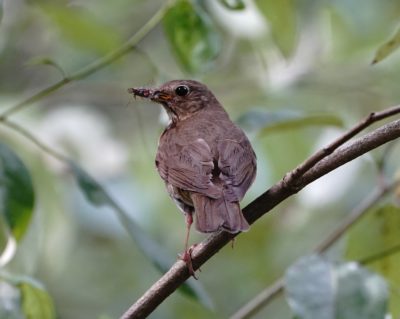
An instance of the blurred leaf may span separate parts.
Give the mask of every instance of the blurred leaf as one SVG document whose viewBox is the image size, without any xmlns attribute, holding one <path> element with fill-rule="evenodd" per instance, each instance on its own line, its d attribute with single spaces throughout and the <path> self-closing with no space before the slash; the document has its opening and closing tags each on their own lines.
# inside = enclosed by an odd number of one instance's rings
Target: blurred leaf
<svg viewBox="0 0 400 319">
<path fill-rule="evenodd" d="M 337 289 L 336 318 L 345 319 L 355 319 L 359 318 L 368 319 L 384 319 L 387 311 L 387 307 L 388 291 L 386 283 L 383 278 L 364 269 L 353 263 L 346 263 L 338 267 L 336 271 L 338 280 Z"/>
<path fill-rule="evenodd" d="M 256 3 L 267 19 L 271 28 L 272 36 L 282 54 L 287 58 L 291 56 L 296 47 L 298 38 L 298 25 L 295 1 L 291 0 L 283 0 L 279 1 L 271 0 L 257 0 Z"/>
<path fill-rule="evenodd" d="M 51 297 L 41 283 L 33 278 L 25 276 L 19 276 L 2 272 L 1 271 L 0 278 L 1 278 L 19 289 L 20 293 L 21 305 L 22 310 L 24 314 L 27 319 L 51 319 L 56 318 L 55 308 L 53 301 Z"/>
<path fill-rule="evenodd" d="M 6 264 L 12 260 L 16 252 L 17 248 L 17 243 L 15 238 L 9 234 L 9 230 L 4 227 L 2 227 L 1 236 L 1 246 L 0 263 L 0 267 L 4 267 Z"/>
<path fill-rule="evenodd" d="M 199 6 L 187 0 L 178 0 L 176 4 L 168 10 L 163 20 L 164 29 L 174 52 L 183 67 L 190 73 L 198 73 L 210 67 L 220 51 L 220 38 L 217 30 L 206 12 Z"/>
<path fill-rule="evenodd" d="M 105 192 L 101 185 L 96 181 L 80 167 L 76 164 L 70 160 L 70 167 L 76 178 L 80 189 L 88 201 L 97 207 L 105 205 L 110 205 L 109 196 Z"/>
<path fill-rule="evenodd" d="M 0 267 L 4 264 L 2 263 L 3 255 L 7 247 L 9 240 L 10 236 L 9 235 L 8 225 L 4 218 L 0 218 Z"/>
<path fill-rule="evenodd" d="M 75 176 L 81 191 L 82 191 L 88 201 L 97 206 L 107 205 L 115 210 L 123 226 L 142 252 L 153 264 L 161 273 L 167 272 L 175 261 L 166 253 L 165 249 L 149 236 L 134 220 L 126 211 L 122 209 L 104 189 L 100 184 L 75 163 L 71 161 L 70 164 L 71 169 Z M 211 300 L 201 284 L 197 281 L 189 280 L 179 290 L 188 296 L 198 301 L 206 307 L 211 309 L 213 305 Z"/>
<path fill-rule="evenodd" d="M 32 216 L 34 204 L 34 191 L 30 175 L 27 169 L 21 160 L 9 147 L 4 144 L 0 143 L 0 208 L 7 224 L 15 238 L 19 240 L 23 237 L 29 225 Z"/>
<path fill-rule="evenodd" d="M 268 133 L 281 131 L 291 129 L 289 130 L 299 129 L 304 127 L 313 126 L 328 126 L 343 127 L 343 123 L 341 119 L 334 115 L 311 115 L 309 116 L 300 117 L 297 119 L 288 120 L 279 122 L 271 123 L 263 128 L 259 134 L 264 135 Z"/>
<path fill-rule="evenodd" d="M 379 275 L 371 273 L 354 263 L 348 263 L 337 266 L 318 256 L 313 255 L 302 258 L 288 269 L 285 276 L 288 303 L 296 316 L 302 319 L 357 319 L 361 318 L 366 319 L 384 319 L 387 311 L 387 287 L 385 282 Z"/>
<path fill-rule="evenodd" d="M 334 304 L 335 296 L 333 276 L 334 272 L 333 268 L 330 263 L 318 256 L 314 255 L 302 258 L 290 267 L 288 269 L 285 276 L 286 289 L 288 302 L 295 315 L 304 319 L 334 319 Z"/>
<path fill-rule="evenodd" d="M 379 47 L 375 54 L 375 56 L 371 64 L 375 64 L 381 61 L 387 57 L 391 54 L 397 49 L 399 48 L 400 44 L 400 28 L 399 28 L 395 35 L 388 41 Z"/>
<path fill-rule="evenodd" d="M 400 244 L 400 208 L 391 205 L 387 205 L 376 209 L 372 210 L 359 222 L 350 230 L 348 240 L 347 251 L 346 256 L 350 259 L 362 259 L 369 256 L 378 254 L 395 246 Z M 390 296 L 390 311 L 395 319 L 400 316 L 400 299 L 399 295 L 400 287 L 400 274 L 398 266 L 400 263 L 400 254 L 394 254 L 375 261 L 368 265 L 368 267 L 382 274 L 394 288 Z"/>
<path fill-rule="evenodd" d="M 58 29 L 63 37 L 79 48 L 89 49 L 99 54 L 104 54 L 121 45 L 121 41 L 120 37 L 111 26 L 108 26 L 100 21 L 93 15 L 87 11 L 79 10 L 78 8 L 68 7 L 61 5 L 57 5 L 49 3 L 40 4 L 40 7 L 43 11 L 51 20 Z"/>
<path fill-rule="evenodd" d="M 219 0 L 219 2 L 227 8 L 233 10 L 241 10 L 245 8 L 245 5 L 243 1 L 241 0 Z"/>
<path fill-rule="evenodd" d="M 31 282 L 20 282 L 18 285 L 21 293 L 22 307 L 23 312 L 27 319 L 49 319 L 56 318 L 56 316 L 53 302 L 49 294 L 40 286 Z"/>
<path fill-rule="evenodd" d="M 51 66 L 55 68 L 61 73 L 62 77 L 66 78 L 66 74 L 60 65 L 54 61 L 50 58 L 46 57 L 35 57 L 31 59 L 26 63 L 26 64 L 30 66 L 43 65 L 47 65 Z"/>
<path fill-rule="evenodd" d="M 273 132 L 273 133 L 285 130 L 292 130 L 310 126 L 330 126 L 343 127 L 343 121 L 335 115 L 330 114 L 310 115 L 297 112 L 285 111 L 272 112 L 257 110 L 252 110 L 242 115 L 237 121 L 238 124 L 248 130 L 257 131 L 260 136 Z"/>
</svg>

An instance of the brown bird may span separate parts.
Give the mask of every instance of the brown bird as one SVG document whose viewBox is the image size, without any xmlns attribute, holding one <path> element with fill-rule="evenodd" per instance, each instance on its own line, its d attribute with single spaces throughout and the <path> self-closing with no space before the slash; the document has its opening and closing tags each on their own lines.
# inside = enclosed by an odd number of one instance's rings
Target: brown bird
<svg viewBox="0 0 400 319">
<path fill-rule="evenodd" d="M 169 194 L 186 217 L 187 228 L 184 254 L 180 256 L 187 264 L 192 275 L 194 274 L 191 262 L 191 247 L 188 251 L 188 243 L 190 228 L 193 221 L 193 213 L 196 220 L 196 230 L 206 233 L 217 231 L 221 229 L 233 233 L 242 232 L 248 230 L 249 226 L 241 211 L 239 204 L 248 189 L 254 181 L 256 173 L 256 156 L 249 141 L 241 129 L 232 122 L 227 113 L 210 90 L 204 84 L 190 80 L 175 80 L 166 83 L 158 88 L 131 88 L 127 90 L 135 96 L 147 98 L 162 105 L 168 114 L 170 122 L 160 137 L 155 163 L 160 176 L 164 180 Z"/>
</svg>

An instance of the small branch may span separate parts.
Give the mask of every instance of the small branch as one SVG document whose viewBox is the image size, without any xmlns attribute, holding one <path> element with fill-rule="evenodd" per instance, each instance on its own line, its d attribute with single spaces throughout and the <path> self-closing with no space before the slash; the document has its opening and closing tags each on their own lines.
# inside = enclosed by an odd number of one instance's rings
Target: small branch
<svg viewBox="0 0 400 319">
<path fill-rule="evenodd" d="M 357 205 L 341 223 L 318 245 L 313 250 L 313 252 L 321 254 L 325 252 L 346 233 L 346 231 L 356 223 L 372 207 L 397 186 L 400 182 L 396 182 L 385 187 L 378 187 L 375 189 Z M 276 297 L 283 293 L 284 289 L 284 277 L 281 277 L 261 292 L 246 304 L 239 309 L 235 314 L 230 317 L 230 319 L 243 319 L 252 317 L 268 304 Z"/>
<path fill-rule="evenodd" d="M 285 180 L 286 184 L 295 186 L 295 182 L 299 177 L 303 175 L 320 161 L 327 156 L 331 154 L 339 147 L 348 141 L 357 134 L 363 130 L 367 127 L 376 122 L 399 113 L 400 113 L 400 105 L 395 106 L 379 112 L 370 113 L 367 117 L 334 141 L 330 144 L 322 149 L 321 149 L 315 153 L 292 171 L 285 176 Z"/>
<path fill-rule="evenodd" d="M 294 194 L 315 180 L 342 165 L 360 156 L 373 149 L 390 141 L 400 137 L 400 119 L 387 124 L 333 152 L 332 154 L 325 157 L 314 166 L 310 168 L 300 178 L 292 181 L 293 185 L 288 184 L 288 180 L 282 180 L 272 187 L 242 210 L 248 222 L 253 223 L 258 219 L 287 198 Z M 180 286 L 190 275 L 186 266 L 183 261 L 178 260 L 166 274 L 160 279 L 138 300 L 129 308 L 121 318 L 125 319 L 142 318 L 147 316 L 164 300 Z M 230 242 L 237 234 L 230 234 L 222 231 L 211 235 L 207 238 L 194 249 L 192 257 L 194 269 L 197 269 L 220 250 L 224 246 Z"/>
<path fill-rule="evenodd" d="M 351 211 L 349 215 L 345 217 L 341 224 L 317 246 L 314 250 L 315 253 L 323 253 L 326 251 L 346 233 L 350 227 L 352 227 L 355 223 L 359 221 L 362 216 L 369 211 L 369 209 L 382 199 L 385 195 L 392 191 L 400 182 L 395 182 L 391 184 L 383 186 L 380 185 L 375 189 L 366 197 Z"/>
<path fill-rule="evenodd" d="M 4 119 L 30 105 L 48 95 L 54 92 L 65 85 L 73 81 L 81 80 L 103 68 L 131 51 L 149 32 L 155 28 L 162 19 L 167 11 L 174 2 L 175 1 L 167 1 L 137 32 L 120 47 L 101 58 L 86 66 L 69 76 L 52 85 L 51 85 L 35 94 L 23 101 L 11 107 L 0 115 L 0 119 Z"/>
<path fill-rule="evenodd" d="M 12 129 L 20 134 L 29 140 L 38 147 L 55 158 L 59 160 L 68 165 L 69 161 L 69 159 L 64 155 L 54 150 L 48 146 L 43 143 L 27 130 L 18 124 L 5 118 L 0 118 L 0 122 L 4 125 Z"/>
<path fill-rule="evenodd" d="M 285 278 L 281 277 L 274 282 L 265 289 L 258 294 L 246 304 L 242 307 L 229 318 L 232 319 L 239 319 L 250 318 L 257 313 L 263 308 L 270 302 L 277 297 L 282 294 L 284 285 L 284 279 Z"/>
</svg>

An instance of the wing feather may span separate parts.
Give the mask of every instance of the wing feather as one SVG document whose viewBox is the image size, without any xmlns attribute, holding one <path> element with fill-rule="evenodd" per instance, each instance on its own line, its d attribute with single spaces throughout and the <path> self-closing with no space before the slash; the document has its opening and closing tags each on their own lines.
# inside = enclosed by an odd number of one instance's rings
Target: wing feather
<svg viewBox="0 0 400 319">
<path fill-rule="evenodd" d="M 245 137 L 238 141 L 230 139 L 221 140 L 218 146 L 219 152 L 219 158 L 218 165 L 221 171 L 221 178 L 225 183 L 225 188 L 224 193 L 230 201 L 240 201 L 244 196 L 246 192 L 253 182 L 256 174 L 256 156 L 248 140 Z"/>
<path fill-rule="evenodd" d="M 157 154 L 156 161 L 158 172 L 165 182 L 183 190 L 196 192 L 214 198 L 220 198 L 222 195 L 222 189 L 212 182 L 212 172 L 214 165 L 210 147 L 203 139 L 198 139 L 190 144 L 177 147 L 173 151 L 160 148 Z"/>
</svg>

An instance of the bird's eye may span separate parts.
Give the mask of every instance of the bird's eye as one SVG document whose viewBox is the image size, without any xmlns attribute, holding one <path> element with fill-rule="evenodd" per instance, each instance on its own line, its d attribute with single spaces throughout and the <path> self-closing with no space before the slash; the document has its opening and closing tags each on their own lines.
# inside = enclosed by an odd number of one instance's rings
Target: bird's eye
<svg viewBox="0 0 400 319">
<path fill-rule="evenodd" d="M 189 88 L 187 86 L 181 85 L 182 86 L 178 86 L 175 90 L 175 93 L 179 96 L 186 96 L 189 92 Z"/>
</svg>

